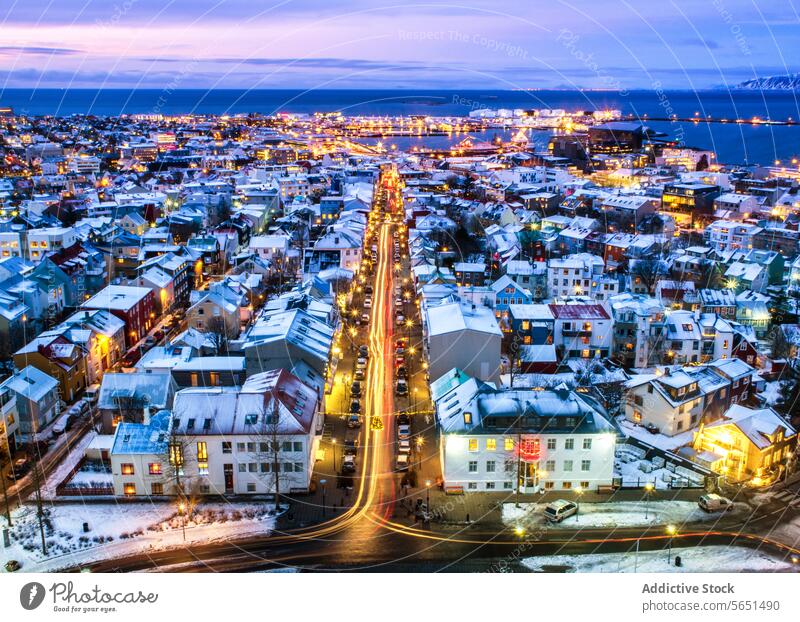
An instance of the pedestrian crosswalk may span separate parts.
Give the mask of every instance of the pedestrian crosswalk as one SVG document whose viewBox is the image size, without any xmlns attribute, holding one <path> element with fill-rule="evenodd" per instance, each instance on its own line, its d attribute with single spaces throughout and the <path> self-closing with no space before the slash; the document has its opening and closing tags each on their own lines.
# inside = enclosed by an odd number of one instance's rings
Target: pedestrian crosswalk
<svg viewBox="0 0 800 622">
<path fill-rule="evenodd" d="M 793 508 L 800 508 L 800 491 L 782 490 L 774 495 L 773 499 Z"/>
</svg>

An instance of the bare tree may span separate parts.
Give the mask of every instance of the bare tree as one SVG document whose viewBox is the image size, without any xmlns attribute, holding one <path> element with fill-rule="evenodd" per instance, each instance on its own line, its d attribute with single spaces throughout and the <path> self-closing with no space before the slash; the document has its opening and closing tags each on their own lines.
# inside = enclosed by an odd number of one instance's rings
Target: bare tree
<svg viewBox="0 0 800 622">
<path fill-rule="evenodd" d="M 214 316 L 207 321 L 205 331 L 212 343 L 216 354 L 218 355 L 227 353 L 229 341 L 228 337 L 227 326 L 225 320 L 222 316 Z"/>
<path fill-rule="evenodd" d="M 656 283 L 662 275 L 661 264 L 660 260 L 656 259 L 638 259 L 631 269 L 631 276 L 638 278 L 647 289 L 648 293 L 652 295 L 654 292 Z"/>
<path fill-rule="evenodd" d="M 274 491 L 274 503 L 276 512 L 280 511 L 280 497 L 283 483 L 288 479 L 286 473 L 281 470 L 280 414 L 278 401 L 271 393 L 264 396 L 265 402 L 264 413 L 260 416 L 256 414 L 250 415 L 254 420 L 252 435 L 255 451 L 251 453 L 258 461 L 259 476 L 267 482 L 268 487 Z"/>
</svg>

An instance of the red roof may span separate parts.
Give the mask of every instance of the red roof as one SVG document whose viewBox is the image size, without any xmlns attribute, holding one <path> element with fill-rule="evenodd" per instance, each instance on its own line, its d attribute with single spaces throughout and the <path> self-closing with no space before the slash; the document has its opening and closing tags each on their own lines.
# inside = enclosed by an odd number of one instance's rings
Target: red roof
<svg viewBox="0 0 800 622">
<path fill-rule="evenodd" d="M 610 319 L 610 317 L 605 309 L 602 305 L 594 304 L 548 304 L 549 308 L 556 319 Z"/>
</svg>

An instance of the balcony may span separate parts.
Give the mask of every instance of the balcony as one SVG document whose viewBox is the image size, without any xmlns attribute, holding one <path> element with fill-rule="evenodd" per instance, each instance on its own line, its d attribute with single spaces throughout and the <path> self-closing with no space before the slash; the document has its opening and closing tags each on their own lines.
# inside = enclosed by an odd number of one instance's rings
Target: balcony
<svg viewBox="0 0 800 622">
<path fill-rule="evenodd" d="M 591 328 L 581 327 L 580 328 L 562 329 L 562 335 L 565 337 L 591 337 L 592 333 Z"/>
</svg>

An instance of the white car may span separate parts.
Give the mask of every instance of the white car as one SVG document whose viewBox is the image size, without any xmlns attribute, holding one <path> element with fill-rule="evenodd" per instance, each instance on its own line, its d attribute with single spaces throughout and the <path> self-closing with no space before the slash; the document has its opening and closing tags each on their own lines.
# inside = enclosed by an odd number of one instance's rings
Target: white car
<svg viewBox="0 0 800 622">
<path fill-rule="evenodd" d="M 410 439 L 411 434 L 410 425 L 404 424 L 397 427 L 398 438 L 402 440 Z"/>
<path fill-rule="evenodd" d="M 396 459 L 396 471 L 407 471 L 409 466 L 409 458 L 408 454 L 399 454 Z"/>
<path fill-rule="evenodd" d="M 411 454 L 411 443 L 409 439 L 402 439 L 398 441 L 398 453 L 403 454 Z"/>
</svg>

